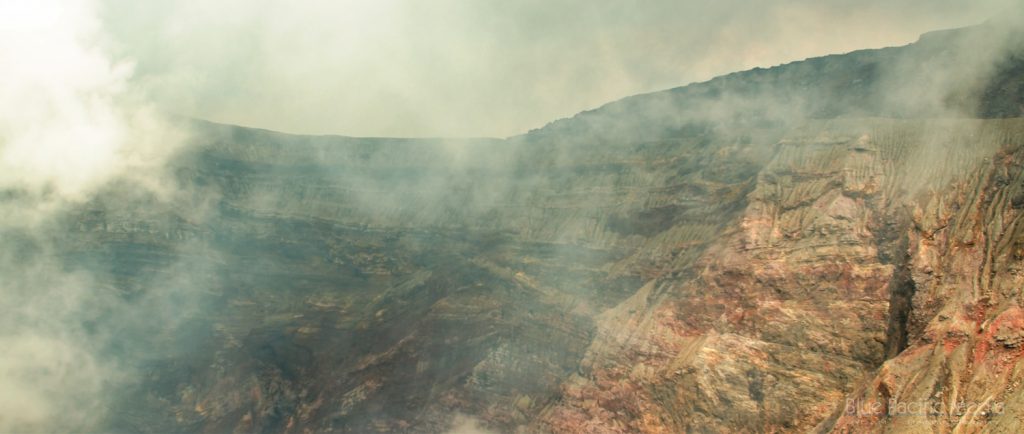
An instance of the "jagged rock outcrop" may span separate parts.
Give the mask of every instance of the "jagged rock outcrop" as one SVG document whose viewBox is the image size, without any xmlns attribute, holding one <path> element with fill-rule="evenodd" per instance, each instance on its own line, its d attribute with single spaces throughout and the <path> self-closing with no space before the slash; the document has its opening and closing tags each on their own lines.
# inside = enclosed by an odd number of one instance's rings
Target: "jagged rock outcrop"
<svg viewBox="0 0 1024 434">
<path fill-rule="evenodd" d="M 976 167 L 994 159 L 1013 160 L 1006 152 L 1018 152 L 1024 144 L 1024 124 L 1020 121 L 897 121 L 873 119 L 820 122 L 798 129 L 779 143 L 774 159 L 760 172 L 738 229 L 714 243 L 694 265 L 695 276 L 652 281 L 633 298 L 600 317 L 597 336 L 584 361 L 584 371 L 566 382 L 562 399 L 545 414 L 545 422 L 559 432 L 807 431 L 829 416 L 864 375 L 906 344 L 902 332 L 909 330 L 912 347 L 885 365 L 906 366 L 901 360 L 917 350 L 919 323 L 936 315 L 923 306 L 948 306 L 949 301 L 924 296 L 921 266 L 934 275 L 940 264 L 918 265 L 918 247 L 904 260 L 907 247 L 921 242 L 922 210 L 911 213 L 907 207 L 934 192 L 982 191 L 976 184 L 988 178 Z M 898 305 L 905 283 L 897 267 L 911 267 L 915 291 L 908 324 L 891 324 L 905 319 L 909 305 Z M 989 340 L 1004 347 L 1016 341 L 1013 315 L 1008 313 L 1001 333 L 992 330 Z M 970 268 L 952 272 L 950 276 L 1003 276 L 979 261 L 968 261 Z M 1012 245 L 1016 229 L 1003 211 L 988 210 L 1008 222 L 998 229 L 1002 246 Z M 857 432 L 878 421 L 853 416 L 840 420 Z M 1016 194 L 1015 174 L 1004 173 L 1005 196 Z M 931 251 L 928 257 L 958 263 L 968 258 Z M 887 381 L 912 378 L 920 365 L 911 364 L 909 371 Z M 957 293 L 961 304 L 978 303 L 970 293 Z M 930 429 L 932 423 L 923 418 L 914 420 L 916 429 Z M 986 378 L 978 382 L 1002 390 L 1006 381 L 992 383 Z M 958 278 L 963 283 L 982 287 L 991 283 Z M 892 385 L 882 385 L 880 394 L 895 393 Z M 929 363 L 942 373 L 942 361 Z M 961 208 L 946 198 L 946 206 Z M 932 391 L 933 382 L 920 387 Z"/>
<path fill-rule="evenodd" d="M 1022 428 L 1021 386 L 1024 357 L 1019 345 L 1024 318 L 1021 306 L 1022 230 L 1018 224 L 1021 219 L 1024 153 L 1019 139 L 1021 125 L 1001 125 L 1009 132 L 995 141 L 985 141 L 985 158 L 966 167 L 947 188 L 924 192 L 912 206 L 912 226 L 905 231 L 909 246 L 907 266 L 915 289 L 908 325 L 908 349 L 886 362 L 872 378 L 861 383 L 840 412 L 821 427 L 841 432 L 901 432 L 923 430 L 938 432 L 1016 432 Z"/>
</svg>

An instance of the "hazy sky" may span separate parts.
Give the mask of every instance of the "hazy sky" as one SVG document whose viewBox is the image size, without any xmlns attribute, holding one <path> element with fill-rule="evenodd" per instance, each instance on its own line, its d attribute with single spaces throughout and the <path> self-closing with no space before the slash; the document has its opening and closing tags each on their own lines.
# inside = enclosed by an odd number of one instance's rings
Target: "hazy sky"
<svg viewBox="0 0 1024 434">
<path fill-rule="evenodd" d="M 625 96 L 701 81 L 725 73 L 862 48 L 902 45 L 913 41 L 924 31 L 980 23 L 1014 2 L 1003 0 L 562 0 L 487 1 L 483 0 L 215 0 L 101 0 L 99 13 L 110 53 L 136 64 L 131 84 L 142 88 L 159 106 L 171 112 L 218 121 L 300 133 L 326 133 L 365 136 L 508 136 Z"/>
</svg>

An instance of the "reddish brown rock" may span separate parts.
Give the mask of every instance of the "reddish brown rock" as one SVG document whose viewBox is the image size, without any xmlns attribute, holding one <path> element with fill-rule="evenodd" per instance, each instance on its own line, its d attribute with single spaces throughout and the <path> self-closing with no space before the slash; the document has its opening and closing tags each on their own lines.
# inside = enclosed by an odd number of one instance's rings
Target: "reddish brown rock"
<svg viewBox="0 0 1024 434">
<path fill-rule="evenodd" d="M 999 391 L 1016 381 L 1020 311 L 1015 301 L 994 301 L 992 293 L 1021 287 L 1010 270 L 1017 266 L 1005 261 L 1016 242 L 1016 213 L 1003 198 L 1003 209 L 995 209 L 983 198 L 968 199 L 998 224 L 963 211 L 960 218 L 981 233 L 955 235 L 979 240 L 953 245 L 945 241 L 953 213 L 927 206 L 915 210 L 913 219 L 899 217 L 922 197 L 951 196 L 941 203 L 950 208 L 967 191 L 988 191 L 998 199 L 1015 194 L 1015 168 L 994 166 L 991 160 L 1013 165 L 1020 157 L 1010 156 L 1024 141 L 1019 121 L 976 123 L 943 122 L 923 127 L 913 122 L 847 121 L 813 125 L 783 141 L 773 161 L 760 174 L 742 219 L 742 229 L 713 244 L 694 265 L 692 278 L 652 280 L 630 300 L 600 316 L 599 333 L 584 360 L 584 371 L 566 383 L 562 400 L 545 413 L 545 425 L 555 432 L 681 432 L 694 429 L 722 432 L 744 430 L 774 432 L 830 428 L 826 420 L 841 411 L 835 430 L 927 428 L 938 426 L 932 417 L 908 417 L 895 423 L 887 413 L 889 402 L 930 399 L 933 387 L 990 406 L 1009 395 Z M 939 167 L 915 181 L 943 193 L 897 190 L 907 174 L 923 170 L 911 156 L 929 152 L 954 152 L 973 137 L 972 155 L 964 155 L 950 167 Z M 909 325 L 894 325 L 902 312 L 889 310 L 894 288 L 906 292 L 898 267 L 909 267 L 916 288 Z M 919 336 L 910 335 L 911 347 L 884 364 L 866 392 L 852 390 L 884 359 L 888 346 L 900 346 L 898 333 L 919 328 L 928 315 L 938 315 Z M 977 186 L 990 176 L 971 177 L 977 164 L 1012 181 L 1002 188 Z M 929 128 L 971 132 L 931 142 Z M 1004 251 L 987 253 L 977 247 L 995 231 L 999 229 L 998 241 L 984 241 L 985 246 L 1004 246 Z M 949 281 L 941 292 L 933 281 L 938 273 Z M 976 380 L 972 383 L 947 384 L 950 377 Z M 924 215 L 949 216 L 923 223 Z M 976 410 L 964 420 L 983 417 Z M 909 259 L 900 259 L 909 242 Z M 967 251 L 934 251 L 964 247 Z"/>
</svg>

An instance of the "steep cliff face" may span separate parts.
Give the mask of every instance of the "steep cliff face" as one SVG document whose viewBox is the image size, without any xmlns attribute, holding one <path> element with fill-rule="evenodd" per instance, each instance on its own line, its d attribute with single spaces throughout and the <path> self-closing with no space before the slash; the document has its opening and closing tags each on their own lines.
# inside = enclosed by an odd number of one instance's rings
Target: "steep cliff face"
<svg viewBox="0 0 1024 434">
<path fill-rule="evenodd" d="M 907 327 L 909 347 L 881 367 L 869 380 L 861 383 L 836 416 L 820 427 L 843 432 L 901 432 L 921 430 L 944 432 L 1013 432 L 1021 430 L 1022 417 L 1021 384 L 1024 367 L 1021 348 L 1022 322 L 1021 300 L 1022 230 L 1019 223 L 1024 203 L 1022 169 L 1021 125 L 1003 125 L 1007 134 L 977 143 L 986 147 L 986 158 L 969 165 L 945 188 L 924 192 L 910 206 L 912 225 L 906 230 L 908 283 L 915 288 Z"/>
<path fill-rule="evenodd" d="M 57 245 L 54 257 L 67 270 L 85 273 L 124 308 L 104 310 L 84 326 L 102 337 L 101 353 L 131 374 L 116 390 L 103 430 L 134 432 L 445 432 L 457 414 L 471 415 L 493 430 L 526 432 L 841 431 L 998 427 L 1009 429 L 1019 424 L 1022 327 L 1019 273 L 1024 229 L 1019 219 L 1024 124 L 1018 119 L 967 119 L 1021 115 L 1020 60 L 1013 35 L 983 27 L 931 35 L 908 47 L 858 52 L 737 74 L 665 92 L 632 97 L 508 140 L 415 140 L 296 136 L 202 123 L 193 124 L 193 143 L 172 161 L 169 191 L 159 194 L 125 182 L 112 184 L 94 199 L 67 211 L 43 239 L 18 242 Z M 995 410 L 921 415 L 856 411 L 878 402 L 927 400 L 950 406 L 960 402 L 1005 404 Z"/>
<path fill-rule="evenodd" d="M 761 171 L 738 226 L 713 244 L 693 266 L 694 276 L 653 280 L 631 299 L 599 317 L 597 335 L 583 362 L 584 371 L 565 382 L 562 400 L 544 415 L 545 423 L 559 432 L 680 432 L 695 429 L 722 432 L 739 430 L 807 431 L 826 419 L 869 371 L 910 342 L 912 346 L 882 367 L 884 375 L 862 400 L 912 397 L 927 400 L 938 382 L 915 378 L 923 364 L 949 375 L 945 359 L 907 363 L 904 359 L 920 350 L 921 326 L 949 307 L 949 289 L 935 291 L 921 276 L 948 273 L 958 282 L 985 289 L 1006 270 L 993 271 L 994 264 L 922 248 L 923 232 L 932 236 L 947 220 L 931 217 L 941 206 L 963 209 L 948 198 L 983 191 L 993 159 L 1010 165 L 1024 141 L 1024 124 L 1019 121 L 899 121 L 872 119 L 818 122 L 799 129 L 781 141 L 771 162 Z M 998 211 L 977 203 L 1004 226 L 982 223 L 1003 248 L 1000 258 L 1005 258 L 1018 235 L 1006 208 Z M 1004 369 L 1000 378 L 977 378 L 973 397 L 960 392 L 960 398 L 984 400 L 1004 392 L 1010 376 Z M 853 427 L 855 433 L 884 419 L 846 415 L 835 428 Z M 1020 186 L 1004 168 L 1002 195 L 1013 195 Z M 965 265 L 955 271 L 920 259 L 923 249 L 929 259 Z M 933 421 L 908 415 L 917 429 L 930 429 Z M 981 296 L 957 291 L 955 305 Z M 916 396 L 893 391 L 917 386 L 926 393 Z M 991 356 L 1012 367 L 1014 362 L 1000 354 Z M 1006 326 L 1004 339 L 1012 340 L 1014 326 Z M 924 196 L 929 205 L 910 211 Z M 961 364 L 959 375 L 968 375 L 968 364 Z M 967 232 L 979 235 L 977 224 Z"/>
</svg>

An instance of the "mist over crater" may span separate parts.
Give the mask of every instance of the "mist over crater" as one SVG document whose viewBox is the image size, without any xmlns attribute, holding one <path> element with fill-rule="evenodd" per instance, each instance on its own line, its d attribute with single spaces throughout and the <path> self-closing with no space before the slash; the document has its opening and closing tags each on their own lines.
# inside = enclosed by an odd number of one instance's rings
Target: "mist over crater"
<svg viewBox="0 0 1024 434">
<path fill-rule="evenodd" d="M 890 15 L 877 26 L 920 28 L 998 10 L 1006 4 L 941 2 L 932 11 L 906 19 L 910 5 L 840 2 L 828 7 L 793 1 L 752 8 L 605 4 L 588 11 L 529 3 L 484 10 L 448 2 L 428 8 L 401 2 L 302 5 L 177 2 L 144 5 L 110 0 L 0 5 L 0 55 L 13 78 L 0 85 L 0 333 L 0 432 L 558 432 L 812 432 L 1018 431 L 1024 410 L 1021 394 L 1024 264 L 1024 32 L 1013 10 L 976 25 L 881 40 L 860 31 L 836 44 L 791 46 L 787 23 L 854 22 Z M 668 49 L 662 33 L 697 10 L 722 21 L 708 55 L 687 43 Z M 768 17 L 766 43 L 732 42 L 756 12 Z M 564 70 L 525 61 L 521 50 L 566 56 Z M 352 136 L 291 134 L 221 121 L 321 134 L 363 124 Z M 294 86 L 345 82 L 365 87 L 323 87 L 321 94 L 298 92 Z M 415 56 L 422 44 L 456 40 L 456 46 Z M 580 21 L 556 32 L 546 26 L 576 11 Z M 408 91 L 447 73 L 444 87 Z M 798 60 L 786 56 L 820 54 L 830 46 L 843 53 Z M 656 56 L 694 56 L 681 66 Z M 466 138 L 355 137 L 392 134 Z M 509 90 L 488 87 L 494 77 L 508 80 Z M 370 40 L 395 58 L 366 50 Z M 562 100 L 577 92 L 603 99 Z M 598 52 L 605 63 L 582 63 Z M 193 49 L 164 48 L 176 40 Z"/>
</svg>

